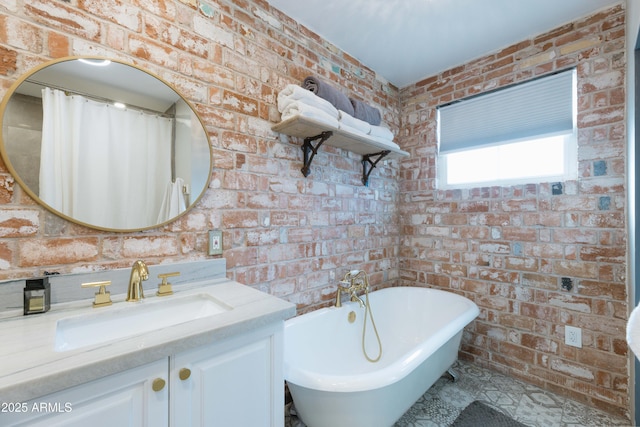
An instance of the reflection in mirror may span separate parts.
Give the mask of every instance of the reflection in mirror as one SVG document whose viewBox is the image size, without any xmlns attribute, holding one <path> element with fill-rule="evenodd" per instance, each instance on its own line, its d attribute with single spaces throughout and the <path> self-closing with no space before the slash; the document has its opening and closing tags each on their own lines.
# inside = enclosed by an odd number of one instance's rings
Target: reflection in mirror
<svg viewBox="0 0 640 427">
<path fill-rule="evenodd" d="M 151 228 L 168 222 L 183 214 L 201 197 L 208 185 L 211 168 L 211 151 L 206 133 L 199 118 L 189 104 L 163 81 L 140 69 L 123 63 L 95 58 L 68 58 L 43 65 L 19 80 L 7 94 L 0 109 L 2 124 L 2 142 L 0 150 L 7 166 L 21 186 L 43 206 L 65 218 L 99 230 L 130 231 Z"/>
</svg>

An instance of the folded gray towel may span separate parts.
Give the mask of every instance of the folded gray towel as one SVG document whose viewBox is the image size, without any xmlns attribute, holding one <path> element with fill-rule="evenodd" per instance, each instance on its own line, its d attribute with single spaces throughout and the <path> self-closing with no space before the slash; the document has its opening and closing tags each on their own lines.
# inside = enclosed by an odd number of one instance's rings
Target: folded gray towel
<svg viewBox="0 0 640 427">
<path fill-rule="evenodd" d="M 370 124 L 376 126 L 380 125 L 381 121 L 381 116 L 380 111 L 376 108 L 369 105 L 361 101 L 351 98 L 349 99 L 353 106 L 354 112 L 353 116 Z"/>
<path fill-rule="evenodd" d="M 352 104 L 348 97 L 334 87 L 318 78 L 310 75 L 309 77 L 305 78 L 302 84 L 302 87 L 314 93 L 318 96 L 328 101 L 339 110 L 341 110 L 353 116 L 354 114 L 354 109 Z"/>
</svg>

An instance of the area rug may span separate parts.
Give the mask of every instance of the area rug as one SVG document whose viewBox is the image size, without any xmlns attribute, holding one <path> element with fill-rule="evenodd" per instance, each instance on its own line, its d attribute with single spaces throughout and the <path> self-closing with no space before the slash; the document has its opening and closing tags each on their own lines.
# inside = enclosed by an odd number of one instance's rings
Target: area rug
<svg viewBox="0 0 640 427">
<path fill-rule="evenodd" d="M 487 427 L 526 427 L 525 425 L 519 422 L 479 401 L 474 401 L 465 408 L 455 420 L 451 426 L 452 427 L 476 427 L 480 426 Z"/>
</svg>

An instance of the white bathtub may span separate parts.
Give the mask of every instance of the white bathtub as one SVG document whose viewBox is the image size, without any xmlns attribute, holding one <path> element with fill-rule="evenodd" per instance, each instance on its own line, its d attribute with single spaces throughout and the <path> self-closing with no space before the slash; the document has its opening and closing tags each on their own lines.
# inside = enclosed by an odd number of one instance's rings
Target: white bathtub
<svg viewBox="0 0 640 427">
<path fill-rule="evenodd" d="M 366 361 L 362 348 L 362 337 L 364 310 L 356 303 L 344 303 L 342 308 L 323 308 L 285 321 L 285 377 L 292 395 L 296 413 L 308 427 L 372 427 L 376 426 L 387 427 L 393 425 L 415 402 L 456 361 L 463 328 L 479 314 L 478 307 L 468 299 L 450 292 L 416 287 L 394 287 L 370 293 L 369 297 L 374 319 L 382 342 L 382 357 L 378 363 Z M 368 355 L 374 359 L 378 354 L 378 344 L 371 324 L 368 318 L 366 344 Z M 350 324 L 348 316 L 353 311 L 356 315 L 356 321 Z"/>
</svg>

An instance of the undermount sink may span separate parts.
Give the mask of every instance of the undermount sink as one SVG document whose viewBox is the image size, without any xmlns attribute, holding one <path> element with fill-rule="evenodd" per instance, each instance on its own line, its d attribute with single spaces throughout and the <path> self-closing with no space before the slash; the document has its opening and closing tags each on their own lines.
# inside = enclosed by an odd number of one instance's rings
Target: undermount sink
<svg viewBox="0 0 640 427">
<path fill-rule="evenodd" d="M 195 294 L 182 297 L 172 297 L 165 300 L 145 300 L 134 303 L 124 303 L 119 307 L 107 307 L 104 312 L 96 312 L 64 318 L 57 321 L 54 350 L 58 352 L 62 352 L 146 333 L 168 327 L 212 316 L 229 311 L 231 307 L 207 294 Z"/>
</svg>

